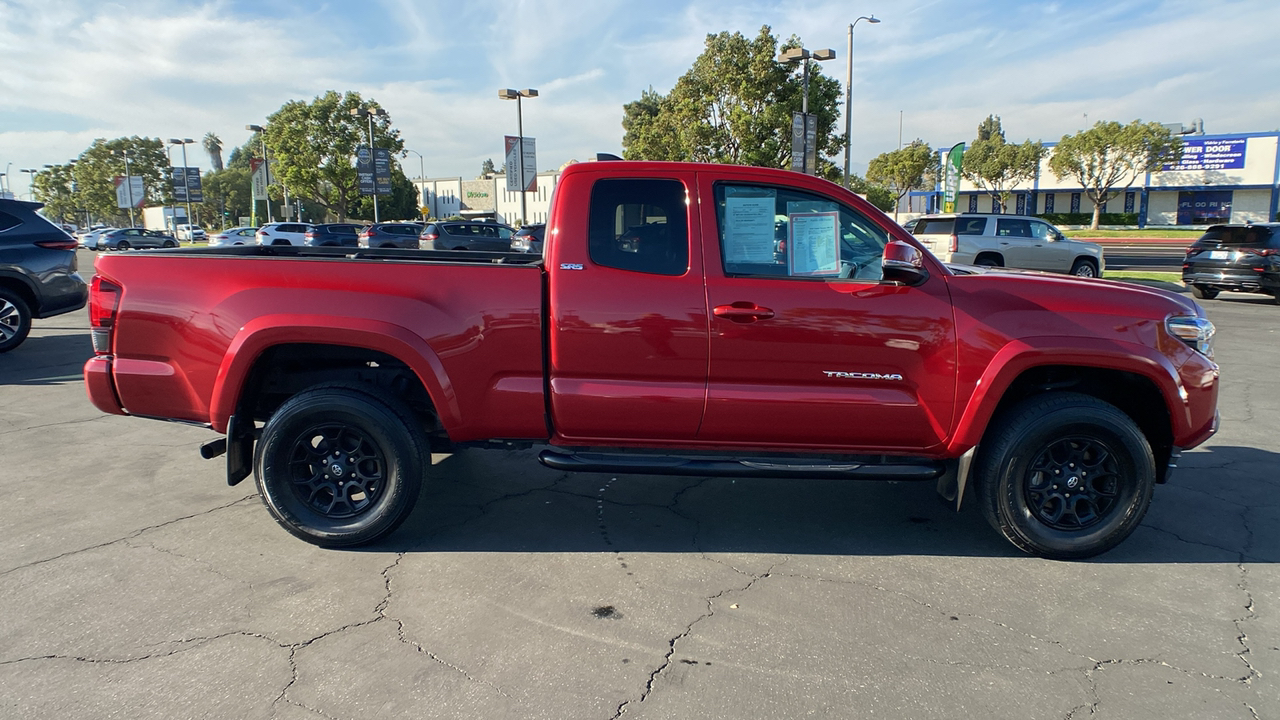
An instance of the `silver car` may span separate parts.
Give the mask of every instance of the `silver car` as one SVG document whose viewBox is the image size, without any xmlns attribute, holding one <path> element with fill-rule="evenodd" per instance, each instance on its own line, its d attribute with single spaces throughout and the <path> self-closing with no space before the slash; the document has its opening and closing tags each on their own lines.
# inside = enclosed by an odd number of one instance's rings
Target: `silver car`
<svg viewBox="0 0 1280 720">
<path fill-rule="evenodd" d="M 908 228 L 921 243 L 943 262 L 994 267 L 1007 267 L 1063 273 L 1084 277 L 1101 277 L 1105 267 L 1102 248 L 1096 244 L 1069 239 L 1055 227 L 1041 219 L 1029 216 L 972 213 L 926 215 L 919 218 Z"/>
<path fill-rule="evenodd" d="M 97 247 L 101 250 L 124 250 L 140 248 L 177 248 L 179 244 L 176 238 L 161 231 L 150 230 L 135 227 L 112 230 L 98 237 Z"/>
</svg>

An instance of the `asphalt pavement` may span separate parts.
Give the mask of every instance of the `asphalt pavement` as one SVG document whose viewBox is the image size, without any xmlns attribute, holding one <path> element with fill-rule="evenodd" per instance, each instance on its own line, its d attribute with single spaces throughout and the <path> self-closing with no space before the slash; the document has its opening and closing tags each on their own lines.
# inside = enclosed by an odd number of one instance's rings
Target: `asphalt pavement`
<svg viewBox="0 0 1280 720">
<path fill-rule="evenodd" d="M 38 322 L 26 345 L 0 358 L 0 666 L 0 718 L 40 718 L 632 718 L 1280 718 L 1280 397 L 1274 392 L 1280 309 L 1262 297 L 1227 293 L 1205 305 L 1219 329 L 1223 429 L 1205 445 L 1187 454 L 1136 533 L 1119 548 L 1090 562 L 1054 562 L 1023 556 L 990 529 L 971 505 L 958 514 L 940 504 L 929 484 L 559 474 L 536 464 L 535 451 L 466 451 L 436 458 L 418 507 L 405 526 L 374 548 L 324 551 L 294 539 L 270 520 L 251 483 L 227 487 L 221 460 L 200 460 L 198 446 L 215 436 L 202 428 L 101 414 L 86 401 L 78 370 L 91 353 L 86 311 Z"/>
</svg>

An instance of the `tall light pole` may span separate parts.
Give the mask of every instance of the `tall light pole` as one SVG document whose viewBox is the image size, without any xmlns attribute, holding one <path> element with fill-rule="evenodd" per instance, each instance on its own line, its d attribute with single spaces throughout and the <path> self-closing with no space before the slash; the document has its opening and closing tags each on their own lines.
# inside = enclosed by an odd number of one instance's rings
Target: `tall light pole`
<svg viewBox="0 0 1280 720">
<path fill-rule="evenodd" d="M 265 203 L 267 217 L 269 222 L 274 222 L 269 199 L 269 192 L 266 192 L 266 188 L 269 184 L 270 176 L 269 161 L 265 139 L 265 128 L 259 125 L 253 124 L 245 125 L 246 130 L 258 133 L 259 135 L 264 166 L 264 175 L 267 181 L 264 185 L 264 192 L 267 196 Z M 256 199 L 251 199 L 252 214 L 256 216 Z M 256 217 L 250 222 L 256 225 Z"/>
<path fill-rule="evenodd" d="M 20 172 L 29 173 L 28 188 L 28 195 L 34 202 L 34 175 L 38 173 L 39 169 L 20 169 Z"/>
<path fill-rule="evenodd" d="M 854 29 L 857 23 L 866 19 L 870 24 L 877 24 L 881 22 L 873 16 L 861 16 L 848 26 L 848 47 L 845 116 L 846 123 L 845 136 L 844 187 L 849 188 L 851 148 L 851 105 L 853 78 L 854 38 Z"/>
<path fill-rule="evenodd" d="M 524 154 L 523 149 L 523 140 L 522 117 L 521 98 L 527 97 L 529 98 L 538 97 L 539 93 L 536 89 L 529 88 L 522 90 L 508 89 L 499 89 L 499 97 L 503 99 L 515 99 L 517 104 L 518 136 L 517 152 L 521 205 L 521 226 L 528 222 L 526 190 L 523 163 Z"/>
<path fill-rule="evenodd" d="M 426 207 L 425 199 L 423 196 L 425 192 L 425 162 L 422 154 L 416 151 L 409 149 L 405 150 L 419 156 L 420 160 L 420 179 L 423 184 L 419 190 L 420 213 L 424 222 L 426 221 L 426 211 L 422 209 Z"/>
<path fill-rule="evenodd" d="M 368 124 L 368 138 L 371 161 L 374 165 L 374 191 L 373 195 L 374 215 L 374 224 L 380 222 L 379 215 L 377 184 L 376 155 L 374 151 L 374 139 L 373 126 L 375 117 L 383 117 L 387 115 L 386 111 L 381 108 L 373 108 L 362 107 L 350 109 L 350 115 L 367 118 Z"/>
<path fill-rule="evenodd" d="M 7 172 L 3 173 L 0 173 L 0 197 L 4 197 L 4 194 L 8 192 L 6 187 L 5 180 L 8 174 Z"/>
<path fill-rule="evenodd" d="M 168 140 L 170 145 L 181 145 L 182 149 L 183 167 L 183 174 L 186 203 L 188 232 L 190 241 L 194 242 L 193 214 L 192 214 L 190 194 L 190 185 L 187 175 L 188 170 L 187 166 L 186 145 L 195 142 L 192 138 L 178 139 L 172 138 Z"/>
<path fill-rule="evenodd" d="M 777 59 L 781 62 L 791 62 L 798 61 L 802 62 L 803 74 L 802 114 L 805 119 L 805 126 L 804 141 L 805 149 L 804 153 L 806 172 L 808 171 L 808 103 L 809 69 L 809 60 L 824 61 L 834 59 L 836 55 L 833 49 L 826 49 L 811 51 L 801 47 L 789 49 L 780 53 Z M 817 161 L 812 173 L 817 174 Z"/>
</svg>

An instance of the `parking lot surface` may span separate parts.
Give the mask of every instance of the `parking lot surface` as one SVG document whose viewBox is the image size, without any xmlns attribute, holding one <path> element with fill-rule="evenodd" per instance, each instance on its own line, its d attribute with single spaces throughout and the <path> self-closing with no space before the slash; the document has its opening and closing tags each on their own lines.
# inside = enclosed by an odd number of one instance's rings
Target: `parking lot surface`
<svg viewBox="0 0 1280 720">
<path fill-rule="evenodd" d="M 779 717 L 990 718 L 1280 718 L 1280 394 L 1280 309 L 1261 296 L 1226 294 L 1205 304 L 1218 329 L 1217 358 L 1222 365 L 1221 432 L 1187 455 L 1136 533 L 1116 550 L 1089 562 L 1054 562 L 1022 556 L 986 525 L 972 504 L 958 514 L 940 504 L 930 484 L 558 474 L 537 464 L 535 451 L 465 451 L 437 458 L 415 513 L 401 529 L 374 548 L 325 551 L 295 540 L 268 518 L 250 481 L 228 488 L 221 460 L 203 461 L 196 450 L 214 434 L 199 428 L 101 414 L 87 402 L 78 371 L 91 352 L 86 311 L 38 322 L 25 346 L 0 358 L 0 717 L 11 718 L 725 718 Z"/>
</svg>

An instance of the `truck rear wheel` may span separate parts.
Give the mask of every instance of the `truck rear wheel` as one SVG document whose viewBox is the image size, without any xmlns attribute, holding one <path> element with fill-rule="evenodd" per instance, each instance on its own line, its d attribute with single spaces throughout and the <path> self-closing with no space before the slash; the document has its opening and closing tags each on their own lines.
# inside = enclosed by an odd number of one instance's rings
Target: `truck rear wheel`
<svg viewBox="0 0 1280 720">
<path fill-rule="evenodd" d="M 400 401 L 375 389 L 346 386 L 324 386 L 301 392 L 284 403 L 268 420 L 256 449 L 255 470 L 258 489 L 269 512 L 288 532 L 303 540 L 324 547 L 344 547 L 370 543 L 391 533 L 408 517 L 418 497 L 425 465 L 430 457 L 413 413 Z"/>
<path fill-rule="evenodd" d="M 1046 558 L 1067 559 L 1087 558 L 1111 550 L 1135 530 L 1148 510 L 1155 482 L 1155 462 L 1150 445 L 1134 422 L 1117 408 L 1093 397 L 1076 393 L 1055 392 L 1028 399 L 1000 418 L 984 439 L 973 477 L 981 509 L 990 524 L 1021 550 Z"/>
</svg>

